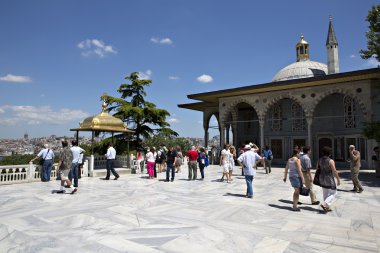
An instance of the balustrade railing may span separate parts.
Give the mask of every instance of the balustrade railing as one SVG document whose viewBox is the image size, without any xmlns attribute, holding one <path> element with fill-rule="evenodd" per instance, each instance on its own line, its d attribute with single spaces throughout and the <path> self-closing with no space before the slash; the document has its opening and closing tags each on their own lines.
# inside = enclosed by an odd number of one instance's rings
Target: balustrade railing
<svg viewBox="0 0 380 253">
<path fill-rule="evenodd" d="M 41 166 L 31 163 L 25 165 L 14 165 L 0 166 L 0 185 L 4 184 L 23 183 L 39 181 L 41 180 Z M 80 172 L 82 177 L 87 177 L 89 172 L 89 163 L 86 159 Z M 55 180 L 57 176 L 57 164 L 53 164 L 51 175 L 51 180 Z"/>
</svg>

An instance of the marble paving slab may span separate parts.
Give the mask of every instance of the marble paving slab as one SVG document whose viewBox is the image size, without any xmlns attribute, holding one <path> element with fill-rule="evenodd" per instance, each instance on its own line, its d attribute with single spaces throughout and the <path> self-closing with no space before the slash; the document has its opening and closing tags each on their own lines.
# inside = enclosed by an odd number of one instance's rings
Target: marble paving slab
<svg viewBox="0 0 380 253">
<path fill-rule="evenodd" d="M 349 192 L 353 185 L 348 177 L 342 181 L 332 212 L 326 214 L 322 213 L 319 206 L 311 205 L 309 197 L 301 197 L 301 212 L 291 211 L 293 191 L 289 182 L 282 182 L 284 168 L 272 168 L 272 174 L 266 174 L 262 168 L 258 170 L 254 182 L 255 194 L 253 199 L 245 198 L 246 185 L 239 169 L 235 167 L 233 183 L 220 182 L 221 170 L 220 166 L 209 166 L 205 171 L 205 180 L 187 181 L 187 166 L 183 166 L 181 173 L 177 173 L 174 182 L 164 182 L 165 174 L 161 172 L 155 180 L 147 179 L 147 174 L 135 174 L 121 175 L 120 179 L 106 181 L 99 178 L 80 178 L 78 191 L 75 195 L 51 193 L 59 188 L 59 181 L 39 182 L 0 186 L 0 252 L 103 252 L 107 253 L 128 252 L 248 252 L 267 253 L 310 252 L 314 253 L 345 252 L 380 252 L 380 185 L 373 173 L 373 182 L 371 187 L 363 183 L 365 191 L 361 194 Z M 322 197 L 321 188 L 315 187 L 318 199 Z"/>
</svg>

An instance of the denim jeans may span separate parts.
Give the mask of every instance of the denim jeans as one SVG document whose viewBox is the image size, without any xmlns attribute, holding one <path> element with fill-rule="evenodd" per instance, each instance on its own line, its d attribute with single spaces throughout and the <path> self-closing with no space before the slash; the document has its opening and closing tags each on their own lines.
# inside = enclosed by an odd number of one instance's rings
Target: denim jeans
<svg viewBox="0 0 380 253">
<path fill-rule="evenodd" d="M 70 181 L 72 182 L 72 179 L 74 179 L 74 184 L 73 182 L 74 187 L 78 187 L 78 173 L 79 163 L 72 163 L 71 166 L 70 172 L 68 176 Z"/>
<path fill-rule="evenodd" d="M 245 175 L 245 178 L 247 186 L 247 195 L 248 197 L 252 197 L 254 193 L 253 190 L 253 178 L 252 174 L 251 176 L 249 175 Z"/>
<path fill-rule="evenodd" d="M 45 182 L 48 181 L 50 181 L 51 172 L 52 168 L 52 164 L 53 164 L 52 160 L 44 160 L 43 165 L 41 176 L 41 180 Z"/>
<path fill-rule="evenodd" d="M 171 172 L 171 180 L 174 180 L 175 176 L 175 172 L 174 165 L 171 163 L 167 163 L 166 176 L 166 180 L 169 181 L 169 180 L 170 170 Z"/>
</svg>

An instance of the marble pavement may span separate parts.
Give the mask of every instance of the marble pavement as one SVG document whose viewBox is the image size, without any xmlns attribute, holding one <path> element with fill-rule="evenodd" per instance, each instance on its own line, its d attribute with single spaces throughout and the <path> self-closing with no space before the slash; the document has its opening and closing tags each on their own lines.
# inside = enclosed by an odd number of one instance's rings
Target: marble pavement
<svg viewBox="0 0 380 253">
<path fill-rule="evenodd" d="M 0 186 L 0 252 L 103 252 L 107 253 L 128 252 L 253 252 L 261 253 L 300 252 L 316 253 L 327 252 L 379 252 L 380 244 L 380 179 L 375 179 L 374 174 L 362 173 L 364 192 L 360 194 L 349 192 L 352 187 L 348 171 L 340 171 L 343 178 L 332 213 L 323 214 L 318 206 L 311 205 L 309 197 L 301 197 L 301 212 L 291 212 L 292 189 L 289 182 L 283 183 L 283 168 L 273 168 L 271 174 L 266 175 L 262 168 L 258 170 L 254 183 L 255 195 L 253 199 L 245 198 L 245 181 L 236 168 L 233 183 L 219 182 L 222 170 L 217 166 L 209 166 L 206 170 L 206 180 L 187 181 L 187 167 L 177 174 L 174 182 L 164 182 L 164 173 L 159 174 L 156 180 L 148 180 L 145 174 L 121 175 L 121 179 L 107 181 L 96 178 L 81 178 L 78 192 L 74 195 L 51 193 L 58 188 L 59 181 L 29 183 Z M 320 199 L 322 194 L 320 187 L 314 187 Z"/>
</svg>

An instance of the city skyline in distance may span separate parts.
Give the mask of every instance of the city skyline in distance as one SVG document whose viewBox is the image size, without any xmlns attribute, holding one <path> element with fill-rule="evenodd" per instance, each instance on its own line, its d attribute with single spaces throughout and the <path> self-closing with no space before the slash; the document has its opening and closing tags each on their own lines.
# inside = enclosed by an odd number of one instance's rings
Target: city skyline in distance
<svg viewBox="0 0 380 253">
<path fill-rule="evenodd" d="M 325 44 L 329 19 L 331 14 L 339 46 L 340 72 L 376 67 L 378 62 L 371 60 L 361 60 L 359 51 L 366 48 L 365 33 L 368 29 L 368 23 L 365 19 L 372 5 L 378 4 L 378 1 L 334 1 L 322 0 L 317 4 L 303 1 L 281 2 L 268 1 L 264 3 L 241 1 L 232 3 L 213 0 L 209 1 L 148 1 L 130 2 L 116 1 L 109 5 L 95 4 L 100 2 L 84 0 L 75 2 L 55 1 L 22 2 L 6 0 L 0 3 L 0 28 L 4 33 L 0 49 L 0 138 L 21 138 L 26 130 L 31 138 L 53 135 L 72 136 L 71 128 L 75 128 L 87 117 L 101 113 L 101 95 L 105 92 L 112 96 L 121 96 L 116 91 L 121 83 L 125 83 L 124 77 L 135 71 L 141 72 L 143 78 L 152 79 L 152 85 L 146 88 L 147 100 L 172 113 L 167 120 L 180 136 L 198 137 L 203 136 L 202 113 L 178 108 L 178 104 L 194 102 L 186 97 L 191 94 L 271 82 L 270 81 L 282 68 L 295 61 L 295 46 L 302 33 L 309 43 L 311 60 L 326 63 L 327 59 Z M 145 14 L 143 19 L 140 11 L 126 14 L 125 9 L 141 10 Z M 209 129 L 210 137 L 219 134 L 217 129 Z M 216 126 L 217 122 L 213 116 L 210 125 Z M 92 133 L 81 133 L 81 136 L 88 136 Z"/>
</svg>

